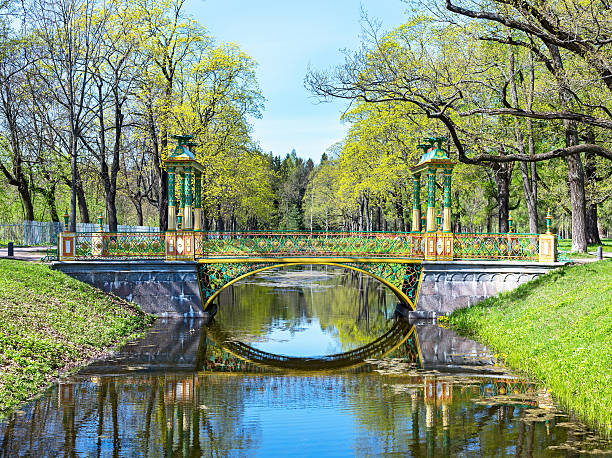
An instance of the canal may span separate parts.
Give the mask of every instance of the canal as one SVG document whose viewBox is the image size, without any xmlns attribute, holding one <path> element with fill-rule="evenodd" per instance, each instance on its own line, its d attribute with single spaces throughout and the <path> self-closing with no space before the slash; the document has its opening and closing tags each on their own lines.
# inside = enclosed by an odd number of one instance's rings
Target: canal
<svg viewBox="0 0 612 458">
<path fill-rule="evenodd" d="M 576 456 L 589 453 L 612 454 L 612 445 L 558 408 L 545 387 L 505 370 L 487 349 L 431 322 L 410 323 L 395 317 L 396 296 L 377 281 L 356 272 L 321 266 L 267 271 L 248 277 L 221 292 L 216 319 L 207 326 L 198 320 L 158 320 L 145 337 L 129 343 L 119 351 L 92 363 L 0 422 L 0 456 L 363 456 L 391 454 L 405 456 Z"/>
</svg>

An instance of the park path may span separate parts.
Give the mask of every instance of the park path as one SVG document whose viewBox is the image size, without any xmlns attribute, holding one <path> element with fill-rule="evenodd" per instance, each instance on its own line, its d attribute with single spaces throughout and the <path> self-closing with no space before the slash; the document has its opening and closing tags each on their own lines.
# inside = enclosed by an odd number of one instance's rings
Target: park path
<svg viewBox="0 0 612 458">
<path fill-rule="evenodd" d="M 27 261 L 35 262 L 39 262 L 46 254 L 48 246 L 35 246 L 31 247 L 14 247 L 14 256 L 10 257 L 8 255 L 8 250 L 6 247 L 0 248 L 0 258 L 5 259 L 11 259 Z"/>
</svg>

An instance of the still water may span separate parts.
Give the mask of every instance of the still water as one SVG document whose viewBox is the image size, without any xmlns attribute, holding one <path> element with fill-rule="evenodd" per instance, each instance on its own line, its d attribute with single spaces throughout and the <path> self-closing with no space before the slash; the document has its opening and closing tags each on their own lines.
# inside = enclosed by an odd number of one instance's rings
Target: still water
<svg viewBox="0 0 612 458">
<path fill-rule="evenodd" d="M 0 423 L 0 456 L 380 456 L 578 456 L 584 453 L 612 454 L 612 445 L 558 409 L 545 388 L 496 366 L 495 358 L 483 347 L 433 323 L 410 324 L 394 317 L 396 299 L 390 291 L 370 278 L 330 267 L 272 270 L 245 279 L 221 293 L 218 316 L 207 326 L 197 320 L 159 320 L 143 339 L 132 342 L 110 357 L 93 363 Z"/>
</svg>

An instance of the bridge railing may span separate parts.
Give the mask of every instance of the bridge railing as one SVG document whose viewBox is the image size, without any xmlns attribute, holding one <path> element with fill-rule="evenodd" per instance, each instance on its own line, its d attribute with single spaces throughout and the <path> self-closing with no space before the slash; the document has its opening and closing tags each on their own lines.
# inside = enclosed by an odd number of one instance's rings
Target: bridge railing
<svg viewBox="0 0 612 458">
<path fill-rule="evenodd" d="M 356 257 L 360 256 L 394 258 L 412 258 L 419 259 L 423 257 L 423 235 L 411 233 L 365 232 L 329 232 L 323 233 L 311 232 L 203 232 L 195 234 L 195 253 L 196 257 L 233 256 L 273 256 L 277 257 L 322 256 L 341 256 Z"/>
<path fill-rule="evenodd" d="M 79 232 L 70 235 L 69 243 L 73 243 L 72 254 L 63 258 L 79 260 L 88 259 L 165 259 L 166 255 L 165 244 L 165 234 L 158 232 Z M 60 240 L 61 245 L 65 244 L 65 240 Z M 65 245 L 60 249 L 66 249 Z M 65 236 L 59 239 L 66 239 Z"/>
<path fill-rule="evenodd" d="M 270 257 L 281 258 L 318 257 L 335 257 L 430 260 L 509 260 L 542 261 L 543 256 L 556 256 L 556 244 L 542 245 L 543 238 L 556 236 L 548 235 L 509 233 L 504 234 L 460 233 L 455 234 L 435 232 L 431 233 L 349 232 L 227 232 L 178 231 L 165 233 L 153 232 L 96 232 L 60 233 L 60 260 L 111 259 L 148 259 L 193 260 L 204 258 L 237 258 Z"/>
<path fill-rule="evenodd" d="M 453 235 L 453 258 L 465 260 L 514 260 L 539 261 L 539 234 L 502 233 L 494 234 L 470 233 L 457 233 Z"/>
</svg>

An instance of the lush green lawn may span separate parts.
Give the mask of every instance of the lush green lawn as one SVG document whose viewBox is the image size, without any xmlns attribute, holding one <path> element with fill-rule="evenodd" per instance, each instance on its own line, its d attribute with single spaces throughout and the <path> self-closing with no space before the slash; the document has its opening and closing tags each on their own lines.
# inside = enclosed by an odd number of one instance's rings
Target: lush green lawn
<svg viewBox="0 0 612 458">
<path fill-rule="evenodd" d="M 152 322 L 152 318 L 130 303 L 104 293 L 86 284 L 73 279 L 44 265 L 12 260 L 0 260 L 0 413 L 23 402 L 34 394 L 61 370 L 82 363 L 107 347 L 115 345 Z"/>
<path fill-rule="evenodd" d="M 568 253 L 571 258 L 576 258 L 580 257 L 585 258 L 592 258 L 593 256 L 588 254 L 580 253 L 575 253 L 571 252 L 572 244 L 570 239 L 558 239 L 558 249 L 568 252 Z M 612 252 L 612 239 L 608 239 L 602 238 L 602 245 L 588 245 L 587 250 L 589 252 L 596 252 L 598 246 L 602 246 L 603 252 Z"/>
<path fill-rule="evenodd" d="M 562 268 L 523 285 L 513 291 L 485 301 L 475 306 L 457 311 L 450 316 L 450 323 L 461 333 L 472 337 L 498 352 L 510 367 L 521 371 L 544 382 L 559 402 L 594 426 L 598 426 L 609 434 L 612 430 L 612 260 Z"/>
</svg>

